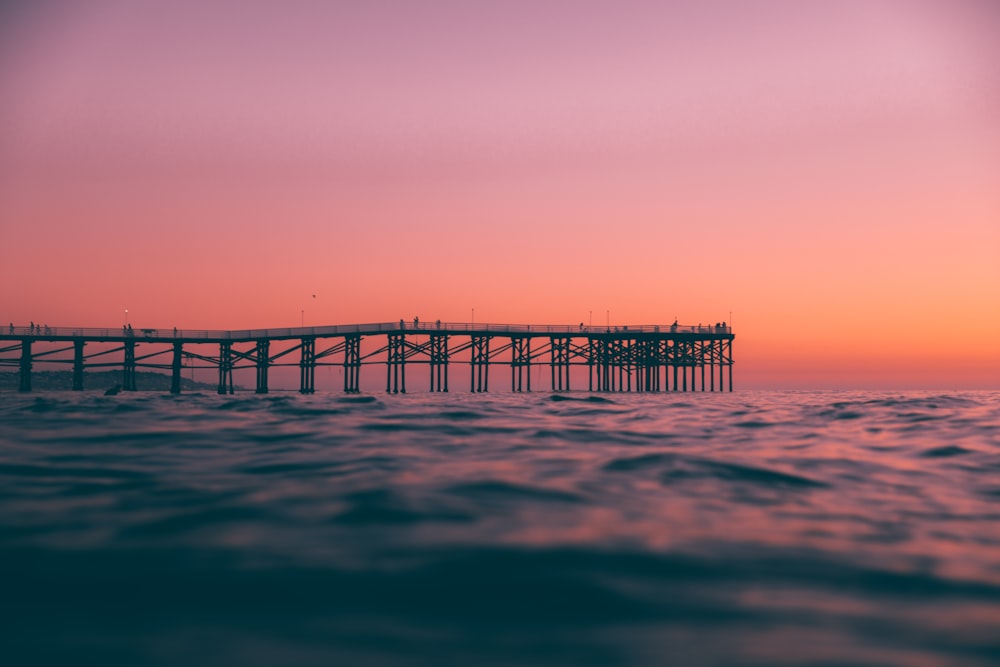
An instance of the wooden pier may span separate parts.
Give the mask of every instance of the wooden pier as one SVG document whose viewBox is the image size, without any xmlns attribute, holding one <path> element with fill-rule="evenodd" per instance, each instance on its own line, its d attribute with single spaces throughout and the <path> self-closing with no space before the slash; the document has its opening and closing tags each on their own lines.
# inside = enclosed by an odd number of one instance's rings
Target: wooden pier
<svg viewBox="0 0 1000 667">
<path fill-rule="evenodd" d="M 171 372 L 171 393 L 180 393 L 182 372 L 187 368 L 216 369 L 219 394 L 234 393 L 233 370 L 256 369 L 256 393 L 269 393 L 269 371 L 275 367 L 298 366 L 300 393 L 314 393 L 317 367 L 340 367 L 343 377 L 343 392 L 360 392 L 362 366 L 384 365 L 386 392 L 407 392 L 407 369 L 419 365 L 429 367 L 429 392 L 449 392 L 450 370 L 453 365 L 468 365 L 469 392 L 489 392 L 491 369 L 510 368 L 510 391 L 532 391 L 532 368 L 547 367 L 550 391 L 570 391 L 570 368 L 586 368 L 586 390 L 606 392 L 733 391 L 732 328 L 724 324 L 685 326 L 675 324 L 605 327 L 424 322 L 415 320 L 368 324 L 227 331 L 120 328 L 116 329 L 28 327 L 9 326 L 0 331 L 0 366 L 17 367 L 19 391 L 32 391 L 32 370 L 36 363 L 72 365 L 74 390 L 83 390 L 85 368 L 121 367 L 124 391 L 136 391 L 136 369 L 154 369 Z M 88 354 L 87 347 L 100 348 Z"/>
</svg>

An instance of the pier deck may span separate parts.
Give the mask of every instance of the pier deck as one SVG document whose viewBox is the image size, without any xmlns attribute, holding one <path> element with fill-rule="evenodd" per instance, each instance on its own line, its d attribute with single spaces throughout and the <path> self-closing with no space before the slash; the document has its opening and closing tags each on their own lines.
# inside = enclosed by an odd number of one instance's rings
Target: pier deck
<svg viewBox="0 0 1000 667">
<path fill-rule="evenodd" d="M 122 389 L 134 392 L 137 368 L 169 370 L 173 378 L 171 392 L 179 393 L 181 372 L 186 368 L 212 368 L 218 371 L 218 393 L 233 393 L 233 370 L 256 368 L 256 393 L 268 393 L 269 369 L 278 366 L 298 366 L 300 393 L 314 393 L 316 367 L 335 366 L 343 369 L 343 391 L 360 392 L 362 366 L 384 365 L 387 392 L 406 392 L 406 368 L 415 365 L 429 366 L 429 391 L 449 391 L 450 366 L 461 363 L 469 367 L 469 392 L 488 392 L 491 367 L 510 367 L 511 391 L 531 391 L 531 369 L 542 365 L 549 369 L 551 391 L 570 391 L 570 367 L 586 367 L 588 391 L 696 391 L 699 377 L 701 391 L 732 391 L 732 328 L 726 325 L 633 325 L 609 327 L 401 321 L 396 322 L 245 330 L 209 330 L 142 328 L 85 328 L 11 325 L 0 330 L 0 366 L 18 367 L 20 391 L 31 391 L 31 373 L 36 363 L 73 365 L 74 389 L 83 390 L 84 368 L 122 367 Z M 193 353 L 191 348 L 208 345 L 219 354 Z M 87 344 L 100 349 L 87 355 Z"/>
</svg>

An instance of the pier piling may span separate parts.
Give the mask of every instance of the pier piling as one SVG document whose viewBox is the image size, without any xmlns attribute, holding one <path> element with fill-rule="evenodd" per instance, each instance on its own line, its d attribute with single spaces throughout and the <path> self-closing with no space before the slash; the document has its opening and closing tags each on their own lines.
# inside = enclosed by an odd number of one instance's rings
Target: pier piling
<svg viewBox="0 0 1000 667">
<path fill-rule="evenodd" d="M 306 338 L 302 338 L 300 346 L 301 351 L 300 366 L 300 393 L 305 394 L 311 394 L 315 392 L 315 373 L 316 363 L 315 338 L 310 337 Z"/>
<path fill-rule="evenodd" d="M 84 351 L 85 341 L 82 339 L 75 339 L 74 344 L 73 379 L 73 391 L 83 391 L 84 360 Z"/>
<path fill-rule="evenodd" d="M 21 340 L 21 353 L 19 369 L 19 391 L 24 392 L 30 392 L 32 388 L 31 378 L 32 366 L 32 339 L 26 338 Z"/>
<path fill-rule="evenodd" d="M 176 340 L 173 344 L 173 353 L 171 367 L 171 386 L 170 393 L 178 395 L 181 391 L 181 378 L 183 355 L 183 342 Z"/>
<path fill-rule="evenodd" d="M 135 340 L 130 337 L 124 340 L 124 353 L 122 389 L 125 391 L 136 391 L 136 368 L 135 349 L 136 345 Z"/>
</svg>

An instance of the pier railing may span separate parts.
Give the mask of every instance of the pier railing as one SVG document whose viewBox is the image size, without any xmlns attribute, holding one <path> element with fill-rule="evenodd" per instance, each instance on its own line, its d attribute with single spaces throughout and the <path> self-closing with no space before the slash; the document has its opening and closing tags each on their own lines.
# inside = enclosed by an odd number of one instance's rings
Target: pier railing
<svg viewBox="0 0 1000 667">
<path fill-rule="evenodd" d="M 9 326 L 0 328 L 0 338 L 20 338 L 25 337 L 66 339 L 79 338 L 116 340 L 129 339 L 203 340 L 212 342 L 225 340 L 242 341 L 266 339 L 337 336 L 351 334 L 371 334 L 393 332 L 491 335 L 524 334 L 549 334 L 567 336 L 585 336 L 605 334 L 656 333 L 701 334 L 731 334 L 731 327 L 727 325 L 630 325 L 612 326 L 470 323 L 410 321 L 401 320 L 397 322 L 237 330 L 208 330 L 196 329 L 52 327 L 43 325 L 25 326 Z"/>
</svg>

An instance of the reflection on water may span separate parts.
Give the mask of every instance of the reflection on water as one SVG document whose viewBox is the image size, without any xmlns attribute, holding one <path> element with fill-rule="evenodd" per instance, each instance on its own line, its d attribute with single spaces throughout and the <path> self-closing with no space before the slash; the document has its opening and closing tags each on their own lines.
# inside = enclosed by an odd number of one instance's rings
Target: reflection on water
<svg viewBox="0 0 1000 667">
<path fill-rule="evenodd" d="M 999 393 L 746 392 L 723 395 L 493 395 L 327 396 L 103 395 L 59 393 L 0 396 L 0 560 L 9 579 L 0 607 L 11 656 L 26 664 L 96 661 L 119 664 L 429 664 L 702 665 L 761 664 L 987 665 L 1000 653 L 1000 399 Z"/>
</svg>

